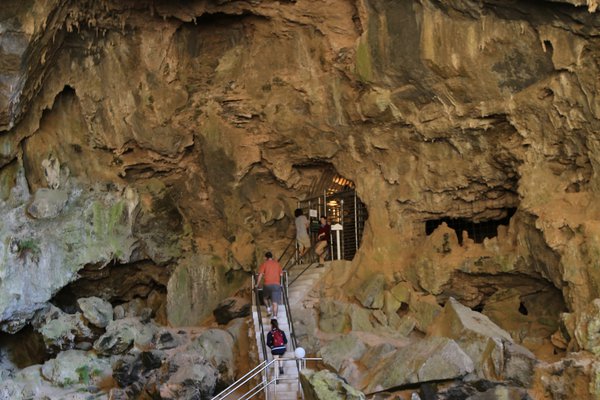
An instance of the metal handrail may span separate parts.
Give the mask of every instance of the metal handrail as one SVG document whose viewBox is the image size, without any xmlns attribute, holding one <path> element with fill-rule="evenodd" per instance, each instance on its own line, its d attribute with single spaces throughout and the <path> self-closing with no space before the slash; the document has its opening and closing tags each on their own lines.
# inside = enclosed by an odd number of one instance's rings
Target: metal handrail
<svg viewBox="0 0 600 400">
<path fill-rule="evenodd" d="M 322 361 L 322 358 L 299 358 L 288 357 L 284 358 L 276 358 L 268 362 L 264 361 L 235 382 L 222 392 L 212 398 L 212 400 L 223 400 L 232 394 L 248 382 L 259 374 L 261 374 L 268 370 L 273 364 L 292 360 L 298 362 L 303 368 L 307 360 L 308 361 Z M 267 388 L 277 381 L 289 381 L 296 380 L 293 378 L 282 378 L 275 376 L 274 378 L 268 381 L 264 380 L 252 388 L 238 399 L 239 400 L 252 398 L 262 390 Z"/>
<path fill-rule="evenodd" d="M 290 267 L 289 264 L 294 260 L 294 256 L 296 251 L 296 239 L 294 236 L 288 244 L 285 249 L 282 253 L 278 260 L 283 266 L 284 270 L 288 269 L 288 265 L 291 269 L 291 266 L 295 265 L 293 263 Z M 294 249 L 294 250 L 289 256 L 286 262 L 284 263 L 282 262 L 285 256 L 290 248 Z M 291 245 L 293 244 L 294 246 Z"/>
<path fill-rule="evenodd" d="M 308 266 L 303 269 L 289 284 L 290 285 L 291 285 L 307 271 L 307 270 L 316 265 L 318 265 L 318 262 L 313 262 L 309 264 L 308 265 Z"/>
<path fill-rule="evenodd" d="M 297 341 L 294 328 L 293 320 L 290 307 L 288 294 L 289 282 L 288 284 L 289 278 L 288 273 L 289 272 L 285 271 L 283 281 L 284 279 L 283 290 L 283 299 L 290 332 L 289 331 L 293 352 L 297 347 Z"/>
<path fill-rule="evenodd" d="M 295 236 L 294 238 L 291 239 L 291 240 L 283 251 L 280 257 L 277 258 L 277 259 L 280 263 L 282 259 L 283 259 L 287 252 L 290 248 L 292 244 L 295 244 L 296 240 Z"/>
<path fill-rule="evenodd" d="M 257 316 L 259 323 L 260 333 L 262 348 L 263 360 L 268 360 L 268 354 L 266 348 L 266 341 L 265 339 L 263 325 L 261 312 L 261 308 L 259 292 L 257 283 L 255 279 L 255 275 L 253 273 L 252 278 L 252 290 L 254 293 L 254 301 L 256 308 L 257 312 Z"/>
</svg>

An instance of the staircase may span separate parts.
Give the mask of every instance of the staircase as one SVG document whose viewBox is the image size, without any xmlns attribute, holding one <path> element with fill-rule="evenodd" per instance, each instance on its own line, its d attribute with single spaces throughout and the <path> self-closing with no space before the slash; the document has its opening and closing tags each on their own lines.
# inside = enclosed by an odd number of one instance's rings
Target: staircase
<svg viewBox="0 0 600 400">
<path fill-rule="evenodd" d="M 326 262 L 324 268 L 317 268 L 315 264 L 303 264 L 295 265 L 291 270 L 288 279 L 290 283 L 288 290 L 288 298 L 292 316 L 296 310 L 303 308 L 305 303 L 311 300 L 306 297 L 327 268 L 330 262 Z M 269 400 L 296 400 L 300 398 L 297 361 L 292 360 L 281 361 L 284 371 L 284 375 L 278 375 L 276 364 L 269 373 L 269 379 L 277 378 L 279 383 L 271 385 L 267 388 Z M 286 310 L 284 305 L 279 305 L 277 318 L 280 329 L 284 331 L 288 339 L 287 352 L 281 357 L 288 358 L 294 358 L 294 352 Z M 257 305 L 252 308 L 256 342 L 258 350 L 262 348 L 260 326 Z M 261 306 L 261 314 L 265 340 L 270 328 L 270 321 L 272 317 L 266 315 L 266 307 Z M 259 350 L 259 362 L 265 362 L 263 354 Z M 268 356 L 270 361 L 272 356 L 269 351 Z"/>
<path fill-rule="evenodd" d="M 322 275 L 328 268 L 331 262 L 325 262 L 325 267 L 319 268 L 314 264 L 310 265 L 297 265 L 290 271 L 289 282 L 294 282 L 289 286 L 288 295 L 292 315 L 297 311 L 304 308 L 306 304 L 313 300 L 308 296 L 316 283 L 320 281 Z M 303 270 L 307 267 L 310 267 L 305 271 Z"/>
</svg>

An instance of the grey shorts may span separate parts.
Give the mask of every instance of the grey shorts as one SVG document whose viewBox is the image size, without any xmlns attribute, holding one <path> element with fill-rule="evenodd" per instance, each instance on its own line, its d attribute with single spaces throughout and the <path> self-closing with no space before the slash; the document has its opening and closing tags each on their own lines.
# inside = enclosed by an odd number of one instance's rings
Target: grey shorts
<svg viewBox="0 0 600 400">
<path fill-rule="evenodd" d="M 263 289 L 263 296 L 266 301 L 267 297 L 269 300 L 270 298 L 272 302 L 279 304 L 281 304 L 281 285 L 271 284 L 269 285 L 265 285 Z"/>
</svg>

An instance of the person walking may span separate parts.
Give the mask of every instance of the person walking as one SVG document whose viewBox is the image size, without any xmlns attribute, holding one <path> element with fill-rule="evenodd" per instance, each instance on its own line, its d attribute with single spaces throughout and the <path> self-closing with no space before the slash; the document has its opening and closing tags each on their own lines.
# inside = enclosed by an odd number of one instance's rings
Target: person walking
<svg viewBox="0 0 600 400">
<path fill-rule="evenodd" d="M 303 257 L 306 252 L 310 249 L 311 245 L 311 241 L 308 233 L 309 227 L 309 221 L 306 216 L 303 215 L 303 210 L 299 208 L 294 211 L 295 218 L 296 236 L 299 254 L 298 255 L 299 259 Z"/>
<path fill-rule="evenodd" d="M 271 353 L 275 359 L 283 355 L 286 351 L 287 339 L 285 333 L 281 330 L 279 328 L 277 319 L 271 319 L 271 329 L 267 335 L 267 346 L 271 348 Z M 279 373 L 280 375 L 284 373 L 283 366 L 280 361 L 279 366 Z"/>
<path fill-rule="evenodd" d="M 271 308 L 268 302 L 272 303 L 272 311 L 275 318 L 277 317 L 278 306 L 281 302 L 282 293 L 281 292 L 281 277 L 283 274 L 282 268 L 278 261 L 274 260 L 271 252 L 267 251 L 265 254 L 265 261 L 260 266 L 258 272 L 257 285 L 259 286 L 264 275 L 263 297 L 267 305 L 267 315 L 271 316 Z"/>
<path fill-rule="evenodd" d="M 318 267 L 324 267 L 325 256 L 329 247 L 331 238 L 331 225 L 327 223 L 327 218 L 324 216 L 320 216 L 320 225 L 317 238 L 318 242 L 315 246 L 315 252 L 319 258 L 319 263 Z"/>
</svg>

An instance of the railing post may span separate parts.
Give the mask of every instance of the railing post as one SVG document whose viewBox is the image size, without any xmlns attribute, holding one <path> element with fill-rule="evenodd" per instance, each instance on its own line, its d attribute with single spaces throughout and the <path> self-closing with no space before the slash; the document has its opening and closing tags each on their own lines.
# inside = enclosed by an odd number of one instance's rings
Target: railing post
<svg viewBox="0 0 600 400">
<path fill-rule="evenodd" d="M 333 224 L 331 228 L 336 234 L 336 244 L 337 256 L 337 260 L 341 260 L 341 254 L 340 231 L 342 231 L 344 227 L 340 224 Z"/>
</svg>

